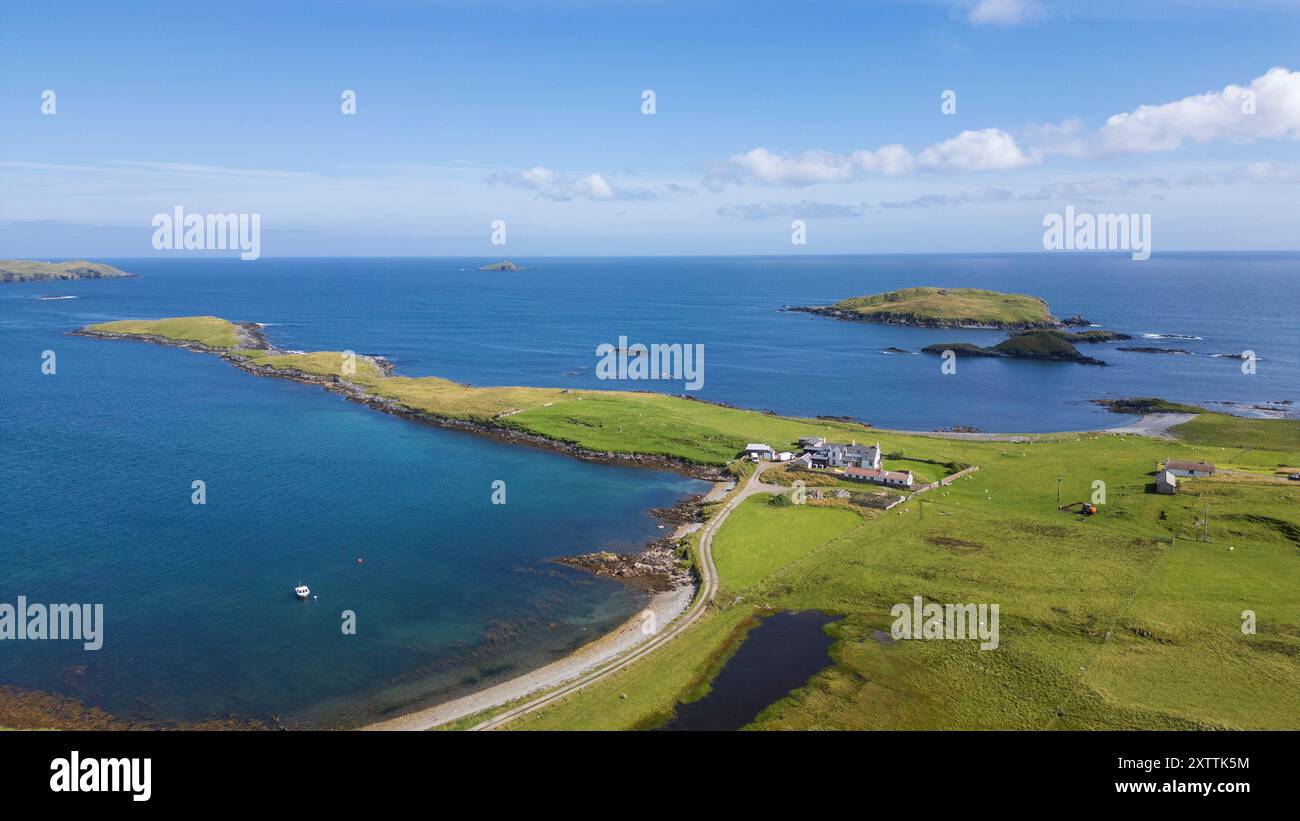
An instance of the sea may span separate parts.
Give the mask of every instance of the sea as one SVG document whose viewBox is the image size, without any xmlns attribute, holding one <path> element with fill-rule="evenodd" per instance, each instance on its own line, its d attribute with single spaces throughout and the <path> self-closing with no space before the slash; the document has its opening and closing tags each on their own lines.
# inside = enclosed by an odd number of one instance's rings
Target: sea
<svg viewBox="0 0 1300 821">
<path fill-rule="evenodd" d="M 86 339 L 67 331 L 106 320 L 206 314 L 259 323 L 279 348 L 349 350 L 388 357 L 402 376 L 435 375 L 475 385 L 524 385 L 684 393 L 684 380 L 602 381 L 597 374 L 599 345 L 699 344 L 704 356 L 700 399 L 800 416 L 846 416 L 883 428 L 924 430 L 959 427 L 1002 432 L 1086 431 L 1130 422 L 1091 400 L 1152 395 L 1255 415 L 1295 415 L 1300 399 L 1300 254 L 1161 254 L 1141 263 L 1119 254 L 1026 254 L 762 257 L 516 258 L 522 272 L 479 272 L 487 258 L 208 258 L 180 256 L 106 260 L 139 279 L 0 284 L 0 602 L 99 603 L 105 612 L 102 650 L 62 641 L 0 641 L 0 684 L 54 694 L 135 722 L 167 725 L 229 719 L 312 727 L 352 727 L 459 695 L 551 661 L 631 617 L 647 595 L 554 562 L 557 557 L 598 550 L 631 551 L 665 533 L 650 511 L 704 491 L 706 483 L 668 472 L 588 462 L 385 415 L 308 385 L 253 377 L 211 356 L 135 342 Z M 1098 327 L 1131 333 L 1134 341 L 1081 348 L 1109 366 L 962 358 L 953 374 L 920 348 L 946 342 L 996 343 L 1004 332 L 878 326 L 780 310 L 914 285 L 987 288 L 1042 296 L 1057 316 L 1081 315 Z M 1184 353 L 1121 352 L 1120 346 L 1168 348 Z M 505 504 L 492 504 L 497 481 L 505 482 Z M 291 593 L 300 582 L 314 591 L 304 602 Z M 193 504 L 196 481 L 204 483 L 205 504 Z"/>
</svg>

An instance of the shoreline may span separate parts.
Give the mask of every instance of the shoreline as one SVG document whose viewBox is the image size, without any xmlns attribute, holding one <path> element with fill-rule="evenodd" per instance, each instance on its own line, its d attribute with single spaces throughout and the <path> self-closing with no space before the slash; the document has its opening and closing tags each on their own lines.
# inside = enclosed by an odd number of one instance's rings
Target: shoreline
<svg viewBox="0 0 1300 821">
<path fill-rule="evenodd" d="M 654 624 L 666 626 L 687 610 L 699 589 L 698 585 L 689 585 L 653 595 L 643 610 L 610 632 L 537 669 L 513 677 L 505 681 L 451 700 L 355 728 L 362 731 L 424 731 L 489 710 L 559 686 L 624 655 L 651 640 L 657 632 L 643 632 L 646 611 L 654 612 Z"/>
</svg>

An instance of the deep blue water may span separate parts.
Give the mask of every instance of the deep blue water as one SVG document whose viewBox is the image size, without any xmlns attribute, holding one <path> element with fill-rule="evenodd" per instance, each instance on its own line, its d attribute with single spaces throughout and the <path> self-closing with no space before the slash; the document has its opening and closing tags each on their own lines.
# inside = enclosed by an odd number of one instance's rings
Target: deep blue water
<svg viewBox="0 0 1300 821">
<path fill-rule="evenodd" d="M 682 383 L 610 383 L 595 379 L 595 347 L 603 342 L 700 343 L 706 348 L 704 398 L 795 414 L 850 415 L 881 426 L 924 429 L 961 424 L 992 430 L 1040 431 L 1102 427 L 1124 421 L 1087 403 L 1093 398 L 1151 394 L 1190 402 L 1300 400 L 1300 254 L 1164 255 L 1138 264 L 1121 255 L 1028 255 L 517 260 L 537 270 L 501 275 L 472 271 L 482 260 L 416 259 L 109 260 L 143 279 L 0 285 L 0 369 L 5 423 L 0 462 L 0 600 L 104 601 L 108 620 L 106 647 L 92 654 L 58 642 L 0 644 L 0 682 L 62 693 L 126 716 L 189 719 L 225 714 L 345 723 L 552 657 L 633 613 L 642 597 L 546 561 L 557 555 L 599 549 L 630 549 L 661 533 L 645 511 L 697 490 L 699 483 L 662 473 L 591 464 L 395 419 L 305 385 L 251 377 L 212 357 L 137 343 L 87 340 L 64 333 L 87 322 L 203 313 L 264 323 L 277 346 L 300 349 L 349 349 L 389 357 L 404 375 L 437 375 L 481 385 L 517 384 L 682 391 Z M 844 297 L 918 284 L 983 287 L 1042 295 L 1058 315 L 1078 313 L 1117 331 L 1189 335 L 1200 339 L 1128 342 L 1191 348 L 1196 357 L 1125 354 L 1106 344 L 1085 351 L 1113 363 L 1108 367 L 963 359 L 955 376 L 942 376 L 938 358 L 882 354 L 889 345 L 912 349 L 943 340 L 992 343 L 1001 333 L 884 327 L 776 311 L 783 304 L 824 304 Z M 1246 349 L 1262 356 L 1256 376 L 1244 376 L 1237 361 L 1209 357 Z M 343 608 L 357 611 L 359 635 L 345 638 L 338 628 Z M 41 375 L 40 356 L 46 348 L 58 353 L 58 375 Z M 490 505 L 490 482 L 507 480 L 508 505 Z M 288 592 L 301 578 L 320 599 L 300 604 Z M 194 478 L 208 482 L 208 505 L 189 504 Z M 79 298 L 40 302 L 55 293 Z"/>
</svg>

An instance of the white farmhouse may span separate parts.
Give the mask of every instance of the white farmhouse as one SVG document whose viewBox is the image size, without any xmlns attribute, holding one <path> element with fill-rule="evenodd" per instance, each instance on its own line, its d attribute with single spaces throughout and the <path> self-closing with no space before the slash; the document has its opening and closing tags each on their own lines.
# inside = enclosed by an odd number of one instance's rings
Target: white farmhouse
<svg viewBox="0 0 1300 821">
<path fill-rule="evenodd" d="M 1164 470 L 1175 476 L 1190 477 L 1199 477 L 1214 476 L 1216 468 L 1214 464 L 1206 462 L 1200 462 L 1166 459 Z"/>
</svg>

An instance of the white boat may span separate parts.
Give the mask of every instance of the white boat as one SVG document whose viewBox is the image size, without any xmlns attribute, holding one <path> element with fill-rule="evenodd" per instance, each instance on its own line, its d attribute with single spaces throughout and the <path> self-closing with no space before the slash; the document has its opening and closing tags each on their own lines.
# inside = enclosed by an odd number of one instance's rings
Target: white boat
<svg viewBox="0 0 1300 821">
<path fill-rule="evenodd" d="M 305 585 L 300 584 L 294 588 L 294 592 L 297 597 L 301 599 L 306 599 L 310 594 L 310 589 Z"/>
</svg>

